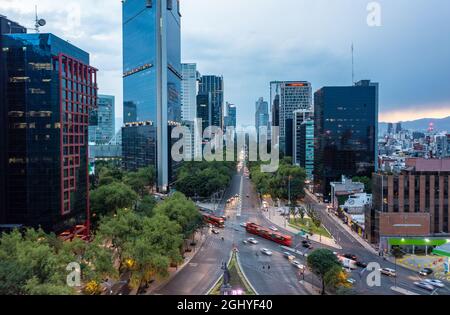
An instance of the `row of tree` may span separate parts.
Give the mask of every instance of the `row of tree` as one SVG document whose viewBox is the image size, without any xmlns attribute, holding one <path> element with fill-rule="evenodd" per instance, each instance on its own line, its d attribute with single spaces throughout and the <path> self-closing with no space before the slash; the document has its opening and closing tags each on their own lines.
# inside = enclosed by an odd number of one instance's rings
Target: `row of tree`
<svg viewBox="0 0 450 315">
<path fill-rule="evenodd" d="M 227 188 L 230 184 L 235 171 L 236 166 L 235 162 L 218 162 L 220 161 L 208 162 L 205 161 L 201 162 L 184 162 L 177 175 L 177 180 L 175 183 L 176 190 L 181 192 L 189 197 L 196 198 L 200 197 L 203 198 L 207 198 L 214 194 Z"/>
</svg>

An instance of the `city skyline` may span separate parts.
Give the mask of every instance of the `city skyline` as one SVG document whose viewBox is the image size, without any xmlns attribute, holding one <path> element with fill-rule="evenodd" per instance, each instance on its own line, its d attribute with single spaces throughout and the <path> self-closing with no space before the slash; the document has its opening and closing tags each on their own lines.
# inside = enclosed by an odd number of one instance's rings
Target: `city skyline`
<svg viewBox="0 0 450 315">
<path fill-rule="evenodd" d="M 225 100 L 239 106 L 238 125 L 251 124 L 254 120 L 253 103 L 260 97 L 269 98 L 269 82 L 275 80 L 310 80 L 314 92 L 326 85 L 347 85 L 351 83 L 351 46 L 353 41 L 355 49 L 355 80 L 368 79 L 380 82 L 380 121 L 385 122 L 405 121 L 420 118 L 439 118 L 450 116 L 450 90 L 446 85 L 450 78 L 450 63 L 446 58 L 450 52 L 450 44 L 438 40 L 439 34 L 450 32 L 450 27 L 445 22 L 445 14 L 450 8 L 450 4 L 438 0 L 411 6 L 405 1 L 379 1 L 382 9 L 382 26 L 370 27 L 366 24 L 368 0 L 342 1 L 324 5 L 321 0 L 311 4 L 305 1 L 293 1 L 286 4 L 293 9 L 288 12 L 271 0 L 259 1 L 256 7 L 253 0 L 243 2 L 215 1 L 214 6 L 203 0 L 185 0 L 181 2 L 183 12 L 182 35 L 182 62 L 196 62 L 201 73 L 223 75 L 226 82 Z M 108 1 L 108 12 L 103 12 L 104 0 L 83 7 L 83 1 L 56 4 L 51 1 L 39 1 L 39 15 L 47 19 L 48 23 L 41 31 L 54 33 L 91 52 L 93 65 L 101 69 L 99 77 L 100 93 L 115 95 L 117 102 L 116 115 L 122 117 L 121 66 L 121 26 L 120 1 Z M 12 1 L 0 4 L 2 14 L 29 27 L 34 23 L 34 1 Z M 230 25 L 221 21 L 228 18 L 235 11 L 252 13 Z M 308 28 L 308 32 L 296 31 L 303 25 L 311 25 L 318 14 L 325 16 L 320 27 Z M 285 18 L 275 25 L 264 25 L 264 21 L 278 14 L 284 14 Z M 433 52 L 433 59 L 422 59 Z M 419 78 L 422 89 L 415 88 Z M 340 32 L 337 40 L 333 32 Z M 439 49 L 432 49 L 433 45 L 439 45 Z M 205 25 L 214 25 L 206 30 Z"/>
</svg>

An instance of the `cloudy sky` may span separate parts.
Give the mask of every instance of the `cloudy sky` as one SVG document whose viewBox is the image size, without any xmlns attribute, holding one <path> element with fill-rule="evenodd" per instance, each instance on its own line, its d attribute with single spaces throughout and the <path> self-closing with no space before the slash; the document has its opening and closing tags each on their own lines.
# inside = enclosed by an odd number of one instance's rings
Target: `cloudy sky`
<svg viewBox="0 0 450 315">
<path fill-rule="evenodd" d="M 255 101 L 259 96 L 269 98 L 269 82 L 273 80 L 309 80 L 315 90 L 327 85 L 351 85 L 351 43 L 355 48 L 355 67 L 356 79 L 369 79 L 380 82 L 380 121 L 408 120 L 418 118 L 436 118 L 450 116 L 450 0 L 378 0 L 381 7 L 381 27 L 370 27 L 367 22 L 369 0 L 182 0 L 182 50 L 183 62 L 196 62 L 201 74 L 222 74 L 225 79 L 225 98 L 238 106 L 238 120 L 240 124 L 253 124 Z M 48 21 L 48 25 L 42 31 L 54 33 L 91 53 L 91 63 L 101 70 L 99 78 L 100 92 L 117 96 L 117 116 L 122 117 L 121 50 L 121 0 L 115 0 L 0 0 L 0 13 L 27 26 L 33 26 L 34 8 L 38 4 L 40 15 Z"/>
</svg>

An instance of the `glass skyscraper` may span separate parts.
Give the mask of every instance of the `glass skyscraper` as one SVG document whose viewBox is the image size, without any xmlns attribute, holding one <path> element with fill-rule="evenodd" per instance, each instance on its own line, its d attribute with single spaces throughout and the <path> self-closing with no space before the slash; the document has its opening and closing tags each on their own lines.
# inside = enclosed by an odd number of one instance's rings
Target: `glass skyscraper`
<svg viewBox="0 0 450 315">
<path fill-rule="evenodd" d="M 0 188 L 2 192 L 2 206 L 0 210 L 0 224 L 14 224 L 35 227 L 41 227 L 47 231 L 59 232 L 73 227 L 78 224 L 85 224 L 85 229 L 89 231 L 89 187 L 88 164 L 88 135 L 89 113 L 97 104 L 96 69 L 89 66 L 89 54 L 67 42 L 51 34 L 2 34 L 1 76 L 6 78 L 4 85 L 4 93 L 0 99 L 0 115 L 2 122 L 0 130 L 0 138 L 6 140 L 1 149 L 2 177 L 4 181 Z"/>
<path fill-rule="evenodd" d="M 167 191 L 169 184 L 172 179 L 173 170 L 169 166 L 175 164 L 170 161 L 171 141 L 169 131 L 174 122 L 181 122 L 181 79 L 182 81 L 180 26 L 181 19 L 180 2 L 173 0 L 124 0 L 122 8 L 123 20 L 123 77 L 124 99 L 124 126 L 122 135 L 123 153 L 123 160 L 126 168 L 132 170 L 150 165 L 154 165 L 157 171 L 158 187 L 161 191 Z M 139 148 L 133 146 L 142 146 Z"/>
<path fill-rule="evenodd" d="M 306 172 L 308 179 L 311 180 L 313 179 L 314 164 L 314 121 L 313 112 L 309 111 L 302 110 L 298 110 L 294 112 L 293 127 L 294 127 L 293 144 L 293 160 L 294 164 L 298 165 L 304 168 Z"/>
<path fill-rule="evenodd" d="M 323 194 L 325 199 L 329 198 L 330 190 L 330 182 L 337 181 L 344 175 L 348 177 L 361 176 L 367 176 L 371 177 L 373 172 L 377 170 L 377 161 L 378 151 L 377 146 L 378 124 L 378 95 L 379 89 L 377 83 L 373 83 L 368 80 L 357 82 L 354 86 L 336 87 L 323 87 L 315 93 L 315 135 L 316 139 L 315 162 L 315 189 L 317 193 Z"/>
<path fill-rule="evenodd" d="M 255 120 L 255 126 L 259 134 L 259 128 L 261 127 L 265 127 L 269 128 L 269 117 L 268 102 L 263 100 L 265 99 L 261 97 L 256 103 Z"/>
<path fill-rule="evenodd" d="M 90 114 L 89 125 L 89 142 L 94 143 L 100 145 L 107 144 L 110 140 L 114 138 L 115 134 L 115 97 L 108 95 L 98 95 L 98 104 L 97 108 L 92 110 Z"/>
<path fill-rule="evenodd" d="M 219 76 L 210 75 L 206 75 L 201 77 L 199 88 L 199 94 L 205 95 L 209 94 L 210 100 L 210 104 L 212 112 L 212 118 L 211 122 L 212 126 L 216 126 L 223 129 L 224 123 L 224 84 L 223 77 Z"/>
<path fill-rule="evenodd" d="M 194 63 L 187 64 L 182 64 L 182 77 L 183 75 L 182 84 L 182 88 L 181 92 L 182 98 L 181 97 L 182 113 L 182 117 L 183 121 L 188 121 L 193 122 L 197 117 L 197 104 L 198 84 L 200 80 L 201 75 L 197 70 L 197 65 Z"/>
</svg>

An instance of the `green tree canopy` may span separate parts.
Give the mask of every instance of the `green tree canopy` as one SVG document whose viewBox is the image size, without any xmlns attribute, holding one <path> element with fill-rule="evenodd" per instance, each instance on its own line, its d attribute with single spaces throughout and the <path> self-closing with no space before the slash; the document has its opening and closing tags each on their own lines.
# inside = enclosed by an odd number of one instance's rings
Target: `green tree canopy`
<svg viewBox="0 0 450 315">
<path fill-rule="evenodd" d="M 91 210 L 97 217 L 109 214 L 110 213 L 114 213 L 123 208 L 130 208 L 137 202 L 138 196 L 130 187 L 122 183 L 116 182 L 105 186 L 102 186 L 95 190 L 91 192 L 90 196 L 91 204 Z"/>
<path fill-rule="evenodd" d="M 310 254 L 307 259 L 308 266 L 312 271 L 315 274 L 322 280 L 322 294 L 325 294 L 326 281 L 326 277 L 327 273 L 334 269 L 336 266 L 342 268 L 341 264 L 333 252 L 327 249 L 317 249 Z"/>
</svg>

